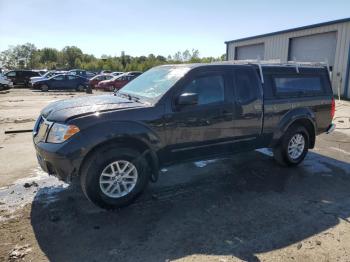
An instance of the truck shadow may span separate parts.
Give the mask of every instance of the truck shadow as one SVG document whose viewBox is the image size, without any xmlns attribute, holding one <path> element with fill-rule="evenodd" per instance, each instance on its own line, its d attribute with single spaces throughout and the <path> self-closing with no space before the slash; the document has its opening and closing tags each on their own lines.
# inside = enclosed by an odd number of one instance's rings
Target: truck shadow
<svg viewBox="0 0 350 262">
<path fill-rule="evenodd" d="M 50 261 L 163 261 L 182 258 L 194 255 L 201 260 L 201 256 L 209 257 L 216 255 L 232 256 L 249 261 L 259 261 L 256 254 L 278 249 L 298 243 L 309 237 L 322 232 L 338 224 L 340 220 L 347 220 L 350 215 L 350 164 L 310 152 L 304 163 L 297 168 L 284 168 L 277 166 L 269 156 L 256 151 L 235 156 L 231 159 L 223 159 L 209 162 L 191 163 L 175 166 L 162 175 L 159 182 L 150 186 L 138 201 L 129 207 L 112 212 L 106 212 L 95 207 L 86 200 L 80 191 L 74 186 L 57 193 L 54 201 L 47 201 L 40 192 L 32 204 L 31 221 L 36 237 L 41 249 Z"/>
</svg>

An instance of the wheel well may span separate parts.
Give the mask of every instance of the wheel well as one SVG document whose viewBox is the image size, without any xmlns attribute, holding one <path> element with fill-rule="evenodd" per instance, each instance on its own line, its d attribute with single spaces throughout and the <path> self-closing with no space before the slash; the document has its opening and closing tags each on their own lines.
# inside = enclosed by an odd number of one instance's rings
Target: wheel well
<svg viewBox="0 0 350 262">
<path fill-rule="evenodd" d="M 315 128 L 313 124 L 310 120 L 306 118 L 301 118 L 303 119 L 298 119 L 293 122 L 288 128 L 292 126 L 297 125 L 305 127 L 309 134 L 309 147 L 310 149 L 314 148 L 315 142 Z"/>
<path fill-rule="evenodd" d="M 132 138 L 122 137 L 123 138 L 118 138 L 106 141 L 99 144 L 90 150 L 84 158 L 79 168 L 78 176 L 79 176 L 83 166 L 96 151 L 106 146 L 112 146 L 113 144 L 116 146 L 124 146 L 128 148 L 131 148 L 137 151 L 145 157 L 146 161 L 150 168 L 152 173 L 158 172 L 159 170 L 158 158 L 157 157 L 153 150 L 150 149 L 147 144 L 137 139 Z"/>
</svg>

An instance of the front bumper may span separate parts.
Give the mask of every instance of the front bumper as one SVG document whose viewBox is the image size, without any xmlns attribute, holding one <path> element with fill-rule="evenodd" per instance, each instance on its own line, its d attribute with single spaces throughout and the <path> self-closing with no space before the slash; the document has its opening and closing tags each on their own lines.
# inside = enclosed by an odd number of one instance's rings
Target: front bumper
<svg viewBox="0 0 350 262">
<path fill-rule="evenodd" d="M 13 88 L 13 83 L 12 82 L 9 82 L 5 83 L 1 83 L 0 85 L 5 89 L 9 89 Z"/>
<path fill-rule="evenodd" d="M 59 156 L 56 152 L 56 150 L 52 148 L 47 148 L 51 146 L 47 143 L 40 142 L 35 145 L 37 159 L 39 164 L 42 169 L 50 175 L 56 176 L 58 179 L 66 181 L 66 182 L 70 182 L 71 178 L 77 171 L 78 167 L 73 164 L 71 160 L 63 156 Z"/>
<path fill-rule="evenodd" d="M 64 181 L 69 182 L 71 181 L 72 176 L 78 174 L 80 166 L 86 153 L 83 149 L 82 145 L 84 140 L 79 133 L 73 137 L 62 143 L 47 143 L 46 140 L 50 129 L 52 125 L 52 122 L 47 122 L 44 118 L 40 117 L 37 121 L 34 127 L 33 137 L 33 141 L 36 152 L 37 159 L 39 164 L 44 171 L 51 175 L 53 175 Z M 45 125 L 49 126 L 45 129 L 40 127 L 44 127 Z"/>
</svg>

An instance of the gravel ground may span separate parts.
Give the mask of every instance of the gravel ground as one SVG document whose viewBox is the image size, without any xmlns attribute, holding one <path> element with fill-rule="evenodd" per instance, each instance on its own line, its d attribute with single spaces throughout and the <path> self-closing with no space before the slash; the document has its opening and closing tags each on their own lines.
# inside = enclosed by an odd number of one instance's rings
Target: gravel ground
<svg viewBox="0 0 350 262">
<path fill-rule="evenodd" d="M 338 103 L 335 121 L 338 127 L 333 134 L 318 136 L 315 150 L 311 150 L 304 162 L 297 168 L 282 168 L 275 164 L 268 149 L 236 155 L 231 158 L 182 164 L 162 170 L 158 183 L 149 185 L 148 190 L 131 206 L 111 213 L 97 208 L 87 201 L 77 186 L 70 186 L 42 172 L 36 162 L 30 133 L 5 135 L 4 130 L 30 129 L 42 107 L 55 100 L 86 94 L 50 92 L 44 93 L 21 89 L 16 89 L 0 94 L 0 248 L 0 261 L 174 261 L 350 261 L 350 104 L 346 102 Z"/>
</svg>

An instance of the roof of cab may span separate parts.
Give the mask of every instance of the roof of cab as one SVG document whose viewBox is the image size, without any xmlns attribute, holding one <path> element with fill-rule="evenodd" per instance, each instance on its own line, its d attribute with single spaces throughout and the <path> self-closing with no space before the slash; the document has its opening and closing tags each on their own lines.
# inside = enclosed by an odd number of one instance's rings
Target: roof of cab
<svg viewBox="0 0 350 262">
<path fill-rule="evenodd" d="M 292 62 L 288 63 L 284 63 L 264 61 L 259 62 L 247 60 L 248 61 L 224 61 L 208 63 L 198 63 L 180 64 L 176 64 L 162 65 L 158 67 L 178 67 L 182 68 L 186 67 L 191 69 L 201 67 L 206 67 L 211 66 L 209 67 L 222 66 L 234 66 L 232 67 L 245 66 L 258 67 L 260 66 L 264 68 L 323 68 L 321 69 L 327 68 L 327 65 L 323 63 L 296 63 Z"/>
</svg>

